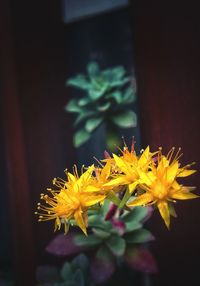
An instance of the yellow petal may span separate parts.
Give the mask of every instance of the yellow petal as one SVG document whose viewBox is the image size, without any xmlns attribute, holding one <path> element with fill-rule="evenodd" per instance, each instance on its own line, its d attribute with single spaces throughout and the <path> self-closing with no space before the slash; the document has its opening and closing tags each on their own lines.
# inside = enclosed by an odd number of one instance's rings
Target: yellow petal
<svg viewBox="0 0 200 286">
<path fill-rule="evenodd" d="M 87 235 L 86 224 L 85 219 L 84 221 L 83 215 L 81 210 L 77 210 L 74 214 L 74 217 L 77 224 L 81 229 L 84 233 L 86 235 Z"/>
<path fill-rule="evenodd" d="M 190 192 L 190 190 L 185 187 L 184 187 L 179 191 L 178 191 L 171 195 L 171 198 L 175 199 L 184 200 L 199 198 L 199 196 Z"/>
<path fill-rule="evenodd" d="M 170 223 L 170 214 L 169 210 L 168 203 L 164 201 L 160 202 L 159 201 L 157 205 L 160 213 L 160 214 L 164 221 L 168 229 L 169 229 Z"/>
<path fill-rule="evenodd" d="M 84 206 L 88 207 L 96 204 L 104 200 L 105 199 L 105 195 L 93 195 L 91 196 L 85 196 L 84 199 Z"/>
<path fill-rule="evenodd" d="M 86 181 L 91 177 L 94 170 L 94 164 L 90 166 L 87 171 L 86 171 L 81 175 L 79 179 L 80 183 L 82 183 L 82 181 Z"/>
<path fill-rule="evenodd" d="M 67 234 L 69 230 L 69 224 L 67 220 L 65 220 L 64 223 L 64 233 Z"/>
<path fill-rule="evenodd" d="M 182 171 L 180 171 L 179 175 L 178 173 L 178 177 L 186 177 L 191 175 L 196 172 L 196 170 L 192 170 L 182 169 Z"/>
<path fill-rule="evenodd" d="M 124 161 L 124 160 L 117 156 L 118 155 L 113 154 L 113 157 L 117 166 L 120 168 L 123 173 L 131 175 L 132 172 L 131 169 L 130 165 Z"/>
<path fill-rule="evenodd" d="M 129 193 L 132 193 L 135 189 L 139 183 L 138 179 L 137 181 L 134 182 L 128 185 Z"/>
<path fill-rule="evenodd" d="M 175 191 L 180 190 L 181 186 L 182 185 L 178 185 L 180 184 L 176 181 L 175 180 L 172 184 L 172 187 Z"/>
<path fill-rule="evenodd" d="M 77 181 L 76 180 L 75 176 L 69 172 L 67 172 L 67 175 L 69 179 L 73 182 Z"/>
<path fill-rule="evenodd" d="M 168 203 L 169 211 L 170 215 L 176 218 L 177 216 L 175 209 L 173 205 L 173 203 L 169 202 Z"/>
<path fill-rule="evenodd" d="M 170 165 L 167 169 L 167 177 L 166 179 L 168 183 L 172 183 L 174 180 L 178 172 L 178 169 L 179 165 L 177 160 L 174 164 Z"/>
<path fill-rule="evenodd" d="M 157 175 L 159 176 L 163 176 L 165 174 L 166 170 L 166 169 L 169 165 L 169 161 L 165 158 L 167 157 L 162 156 L 162 158 L 161 158 L 157 168 Z"/>
<path fill-rule="evenodd" d="M 101 175 L 102 179 L 107 180 L 105 179 L 109 177 L 111 168 L 111 165 L 108 161 L 105 166 L 103 168 L 101 172 Z"/>
<path fill-rule="evenodd" d="M 129 181 L 126 176 L 121 176 L 115 179 L 112 179 L 107 183 L 102 186 L 106 186 L 104 187 L 108 186 L 114 186 L 112 187 L 126 184 L 130 183 L 129 182 Z"/>
<path fill-rule="evenodd" d="M 139 160 L 138 161 L 138 165 L 143 166 L 148 162 L 149 158 L 149 152 L 150 154 L 149 145 L 144 151 L 141 156 Z"/>
<path fill-rule="evenodd" d="M 153 201 L 153 196 L 151 194 L 147 193 L 143 194 L 137 197 L 132 201 L 127 204 L 129 206 L 144 206 L 149 203 Z"/>
<path fill-rule="evenodd" d="M 92 192 L 90 193 L 95 192 L 96 192 L 100 190 L 100 188 L 93 185 L 89 185 L 85 187 L 84 191 L 87 192 Z"/>
<path fill-rule="evenodd" d="M 145 185 L 149 186 L 152 184 L 152 180 L 155 178 L 152 176 L 152 172 L 146 173 L 145 173 L 142 171 L 138 170 L 138 173 L 142 184 L 147 184 Z"/>
<path fill-rule="evenodd" d="M 60 230 L 61 226 L 61 222 L 59 217 L 56 217 L 54 229 L 54 233 L 57 229 Z"/>
</svg>

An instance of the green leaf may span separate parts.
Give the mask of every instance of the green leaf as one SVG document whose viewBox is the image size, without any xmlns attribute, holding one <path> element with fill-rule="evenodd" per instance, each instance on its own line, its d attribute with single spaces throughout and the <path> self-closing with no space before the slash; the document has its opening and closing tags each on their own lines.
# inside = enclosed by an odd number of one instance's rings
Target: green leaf
<svg viewBox="0 0 200 286">
<path fill-rule="evenodd" d="M 75 99 L 73 99 L 69 101 L 67 105 L 66 105 L 64 109 L 66 110 L 64 111 L 78 113 L 81 111 L 81 107 L 78 105 L 78 101 Z"/>
<path fill-rule="evenodd" d="M 105 221 L 103 215 L 100 213 L 99 213 L 96 215 L 89 216 L 88 221 L 88 225 L 91 227 L 97 228 L 102 230 L 108 232 L 112 229 L 112 225 L 111 225 L 110 221 Z"/>
<path fill-rule="evenodd" d="M 119 80 L 122 79 L 126 72 L 124 67 L 122 66 L 118 66 L 112 69 L 112 74 L 115 80 Z"/>
<path fill-rule="evenodd" d="M 85 96 L 86 97 L 81 98 L 78 102 L 78 105 L 82 107 L 82 106 L 89 105 L 87 104 L 91 103 L 91 99 L 90 98 Z"/>
<path fill-rule="evenodd" d="M 116 129 L 115 127 L 114 129 L 115 125 L 113 128 L 113 124 L 110 124 L 109 120 L 107 123 L 106 130 L 106 144 L 109 151 L 110 149 L 110 152 L 115 153 L 117 150 L 116 146 L 120 146 L 121 145 L 121 141 L 122 141 L 120 136 L 119 135 L 119 134 Z"/>
<path fill-rule="evenodd" d="M 72 278 L 73 274 L 70 263 L 67 262 L 66 261 L 62 267 L 61 272 L 61 276 L 64 281 L 70 280 Z"/>
<path fill-rule="evenodd" d="M 74 258 L 71 263 L 71 267 L 73 272 L 77 269 L 81 269 L 85 275 L 88 271 L 89 267 L 89 261 L 85 254 L 80 254 Z"/>
<path fill-rule="evenodd" d="M 110 233 L 105 231 L 106 230 L 103 230 L 99 228 L 92 228 L 92 230 L 95 236 L 103 240 L 109 237 L 110 235 Z"/>
<path fill-rule="evenodd" d="M 110 88 L 122 87 L 122 86 L 130 81 L 130 77 L 124 77 L 125 73 L 125 71 L 124 67 L 120 66 L 113 68 L 102 71 L 102 75 L 107 82 L 108 80 Z"/>
<path fill-rule="evenodd" d="M 132 221 L 127 223 L 126 224 L 126 232 L 131 232 L 135 230 L 137 230 L 141 228 L 142 228 L 142 224 L 138 222 Z"/>
<path fill-rule="evenodd" d="M 112 99 L 116 101 L 117 104 L 121 104 L 123 101 L 123 97 L 121 91 L 116 91 L 112 92 L 112 93 L 107 95 L 106 97 L 108 100 Z"/>
<path fill-rule="evenodd" d="M 121 201 L 117 195 L 112 191 L 110 191 L 107 196 L 107 200 L 108 199 L 112 202 L 119 207 L 119 206 L 121 202 Z"/>
<path fill-rule="evenodd" d="M 76 235 L 74 241 L 76 245 L 81 246 L 95 246 L 101 243 L 101 239 L 92 234 L 88 236 L 83 235 L 79 234 L 81 235 Z"/>
<path fill-rule="evenodd" d="M 120 203 L 119 208 L 123 208 L 131 196 L 133 194 L 130 193 L 128 187 L 127 190 L 126 190 L 124 195 Z"/>
<path fill-rule="evenodd" d="M 91 85 L 92 85 L 89 91 L 89 95 L 92 101 L 96 101 L 102 97 L 103 97 L 105 93 L 109 87 L 109 83 L 102 78 L 99 77 L 99 78 L 92 79 L 91 81 Z"/>
<path fill-rule="evenodd" d="M 89 140 L 91 136 L 90 133 L 88 133 L 85 129 L 82 129 L 78 130 L 75 134 L 73 139 L 74 145 L 77 149 L 79 147 Z"/>
<path fill-rule="evenodd" d="M 118 67 L 107 69 L 103 71 L 102 72 L 103 77 L 109 82 L 111 86 L 115 86 L 116 84 L 119 85 L 119 81 L 120 83 L 123 79 L 124 74 L 125 76 L 125 70 L 123 66 L 118 66 Z"/>
<path fill-rule="evenodd" d="M 119 80 L 114 80 L 114 81 L 110 83 L 110 86 L 113 88 L 118 88 L 116 87 L 121 88 L 123 87 L 123 86 L 129 82 L 130 82 L 130 77 L 126 77 L 126 78 Z"/>
<path fill-rule="evenodd" d="M 122 103 L 124 104 L 128 104 L 134 102 L 136 98 L 136 94 L 133 88 L 129 86 L 125 91 L 122 98 Z"/>
<path fill-rule="evenodd" d="M 98 76 L 100 72 L 99 66 L 97 62 L 92 62 L 88 63 L 87 67 L 87 71 L 89 76 L 92 77 Z"/>
<path fill-rule="evenodd" d="M 141 207 L 137 206 L 139 207 L 134 207 L 130 212 L 126 213 L 122 216 L 122 218 L 125 223 L 129 223 L 134 222 L 139 223 L 143 221 L 148 214 L 149 211 L 148 208 L 144 207 Z"/>
<path fill-rule="evenodd" d="M 109 210 L 111 204 L 109 200 L 107 199 L 105 199 L 101 209 L 103 216 L 104 218 Z"/>
<path fill-rule="evenodd" d="M 97 110 L 101 112 L 103 112 L 107 111 L 110 107 L 111 106 L 111 102 L 107 102 L 103 104 L 97 106 Z"/>
<path fill-rule="evenodd" d="M 140 230 L 136 230 L 130 233 L 127 234 L 126 233 L 124 237 L 127 243 L 145 243 L 149 241 L 154 240 L 154 236 L 151 233 L 151 232 L 145 229 L 138 229 Z"/>
<path fill-rule="evenodd" d="M 74 275 L 73 280 L 76 284 L 78 286 L 84 286 L 85 284 L 84 280 L 84 276 L 81 270 L 79 269 L 78 268 Z"/>
<path fill-rule="evenodd" d="M 124 254 L 126 246 L 125 240 L 121 237 L 117 235 L 112 235 L 106 242 L 106 244 L 110 250 L 113 254 L 113 255 L 118 256 L 122 256 Z"/>
<path fill-rule="evenodd" d="M 136 112 L 130 111 L 122 111 L 124 112 L 119 112 L 119 113 L 111 117 L 112 122 L 116 124 L 118 126 L 122 128 L 127 128 L 136 127 L 137 123 L 137 117 L 135 113 Z"/>
<path fill-rule="evenodd" d="M 86 90 L 90 88 L 90 83 L 89 83 L 84 75 L 77 75 L 76 77 L 70 78 L 66 81 L 66 83 L 69 87 L 70 86 L 76 87 L 80 89 Z"/>
<path fill-rule="evenodd" d="M 112 69 L 106 69 L 102 71 L 101 74 L 104 79 L 108 82 L 111 82 L 113 80 L 113 76 Z"/>
<path fill-rule="evenodd" d="M 86 131 L 89 132 L 93 132 L 102 122 L 104 118 L 102 117 L 95 117 L 97 118 L 92 118 L 87 120 L 85 126 Z"/>
<path fill-rule="evenodd" d="M 99 211 L 97 214 L 89 215 L 88 220 L 88 225 L 91 227 L 98 227 L 99 224 L 101 224 L 101 219 Z"/>
<path fill-rule="evenodd" d="M 96 112 L 95 112 L 84 110 L 85 111 L 81 111 L 79 115 L 77 117 L 74 123 L 74 126 L 78 125 L 81 121 L 85 120 L 85 119 L 94 115 L 96 115 Z"/>
</svg>

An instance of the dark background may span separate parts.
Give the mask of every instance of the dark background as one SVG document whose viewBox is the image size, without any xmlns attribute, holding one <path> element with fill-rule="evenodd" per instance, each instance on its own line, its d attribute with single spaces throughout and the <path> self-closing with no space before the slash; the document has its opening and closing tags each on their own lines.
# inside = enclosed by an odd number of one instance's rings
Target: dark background
<svg viewBox="0 0 200 286">
<path fill-rule="evenodd" d="M 70 58 L 70 51 L 67 47 L 71 40 L 66 37 L 66 28 L 62 22 L 60 2 L 51 0 L 19 1 L 0 0 L 0 31 L 1 119 L 1 184 L 2 204 L 7 207 L 1 208 L 2 226 L 1 242 L 4 241 L 5 247 L 1 247 L 1 264 L 9 263 L 14 267 L 16 285 L 33 285 L 36 265 L 45 260 L 43 250 L 52 235 L 52 227 L 48 224 L 37 224 L 34 212 L 39 193 L 49 185 L 50 180 L 54 177 L 64 175 L 61 171 L 75 163 L 75 151 L 72 146 L 72 117 L 60 111 L 60 106 L 66 105 L 67 92 L 64 83 L 68 74 L 67 58 Z M 134 53 L 139 101 L 141 134 L 143 146 L 150 145 L 154 149 L 161 145 L 167 150 L 173 146 L 182 147 L 184 153 L 183 162 L 197 161 L 196 167 L 199 171 L 200 154 L 199 141 L 199 130 L 200 116 L 199 105 L 200 83 L 199 79 L 200 69 L 199 61 L 200 41 L 199 7 L 196 1 L 185 2 L 179 1 L 131 1 L 129 12 L 133 38 Z M 200 249 L 200 224 L 199 219 L 200 209 L 199 200 L 177 204 L 178 218 L 173 220 L 171 230 L 167 231 L 158 215 L 154 214 L 149 226 L 157 239 L 152 248 L 159 264 L 159 274 L 151 276 L 152 286 L 200 285 L 199 267 Z M 198 190 L 200 181 L 198 173 L 191 178 L 192 184 L 196 185 Z M 9 235 L 12 239 L 8 240 Z"/>
</svg>

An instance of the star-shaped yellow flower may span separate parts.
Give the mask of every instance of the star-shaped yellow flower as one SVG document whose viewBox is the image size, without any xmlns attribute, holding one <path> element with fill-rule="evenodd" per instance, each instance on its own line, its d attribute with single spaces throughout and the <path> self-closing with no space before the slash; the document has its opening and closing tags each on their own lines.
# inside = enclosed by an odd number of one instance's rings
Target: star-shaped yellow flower
<svg viewBox="0 0 200 286">
<path fill-rule="evenodd" d="M 178 158 L 179 160 L 179 151 L 172 161 L 172 157 L 174 152 L 174 148 L 172 148 L 167 156 L 162 155 L 161 149 L 158 153 L 157 162 L 153 159 L 150 166 L 150 171 L 146 173 L 142 172 L 139 169 L 139 174 L 143 183 L 139 185 L 141 189 L 144 190 L 143 194 L 139 195 L 132 201 L 128 203 L 128 206 L 144 206 L 148 204 L 156 204 L 163 219 L 168 229 L 170 225 L 170 210 L 169 203 L 173 202 L 177 199 L 182 200 L 197 198 L 198 196 L 190 192 L 195 188 L 181 185 L 177 181 L 178 177 L 185 177 L 193 174 L 196 170 L 187 170 L 190 165 L 180 168 Z"/>
<path fill-rule="evenodd" d="M 118 173 L 113 175 L 113 179 L 109 182 L 104 185 L 106 186 L 110 186 L 114 187 L 122 185 L 127 185 L 129 190 L 130 195 L 133 192 L 137 186 L 141 181 L 141 179 L 140 174 L 144 172 L 144 173 L 148 171 L 149 164 L 151 160 L 152 156 L 152 154 L 149 149 L 149 147 L 146 148 L 140 156 L 137 156 L 135 152 L 134 152 L 132 148 L 130 152 L 127 147 L 126 145 L 123 152 L 122 150 L 122 156 L 118 156 L 115 154 L 113 154 L 113 158 L 116 165 L 118 169 Z"/>
<path fill-rule="evenodd" d="M 82 230 L 86 235 L 87 233 L 86 229 L 87 225 L 87 214 L 88 208 L 97 204 L 101 202 L 105 199 L 105 195 L 97 193 L 97 188 L 93 185 L 94 178 L 93 176 L 94 166 L 92 166 L 79 177 L 77 171 L 76 166 L 75 168 L 74 175 L 66 171 L 67 181 L 60 179 L 54 179 L 53 183 L 59 188 L 55 191 L 48 189 L 51 192 L 52 196 L 42 194 L 40 199 L 43 199 L 47 205 L 38 204 L 38 209 L 43 212 L 39 214 L 39 221 L 42 221 L 55 219 L 55 230 L 61 228 L 61 224 L 63 223 L 65 227 L 65 232 L 68 231 L 71 220 L 75 220 L 75 222 Z"/>
</svg>

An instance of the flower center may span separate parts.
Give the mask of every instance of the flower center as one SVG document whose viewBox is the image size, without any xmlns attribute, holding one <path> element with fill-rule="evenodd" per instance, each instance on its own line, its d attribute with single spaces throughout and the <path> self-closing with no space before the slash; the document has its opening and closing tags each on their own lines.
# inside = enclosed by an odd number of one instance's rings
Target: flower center
<svg viewBox="0 0 200 286">
<path fill-rule="evenodd" d="M 151 189 L 152 192 L 155 198 L 160 200 L 167 196 L 168 192 L 168 187 L 167 185 L 160 181 L 156 181 L 153 185 Z"/>
</svg>

